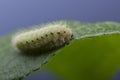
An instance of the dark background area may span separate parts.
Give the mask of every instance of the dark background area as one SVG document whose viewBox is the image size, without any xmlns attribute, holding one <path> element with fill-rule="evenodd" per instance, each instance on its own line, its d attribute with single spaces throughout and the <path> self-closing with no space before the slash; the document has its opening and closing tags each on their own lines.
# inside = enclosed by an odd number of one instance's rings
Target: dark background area
<svg viewBox="0 0 120 80">
<path fill-rule="evenodd" d="M 0 0 L 0 36 L 1 36 L 5 35 L 11 32 L 16 30 L 17 29 L 31 26 L 41 24 L 50 22 L 54 21 L 63 20 L 73 20 L 83 22 L 94 22 L 111 21 L 120 22 L 120 0 Z M 37 77 L 36 80 L 38 79 Z"/>
<path fill-rule="evenodd" d="M 0 0 L 0 35 L 4 35 L 8 33 L 9 32 L 15 31 L 17 29 L 22 27 L 26 27 L 40 24 L 54 21 L 61 20 L 74 20 L 84 22 L 89 22 L 114 21 L 120 22 L 120 0 Z"/>
</svg>

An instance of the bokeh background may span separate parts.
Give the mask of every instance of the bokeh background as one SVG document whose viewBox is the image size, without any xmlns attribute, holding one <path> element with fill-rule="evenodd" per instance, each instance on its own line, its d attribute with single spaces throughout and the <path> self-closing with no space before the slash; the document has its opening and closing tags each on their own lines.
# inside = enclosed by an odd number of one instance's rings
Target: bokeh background
<svg viewBox="0 0 120 80">
<path fill-rule="evenodd" d="M 83 22 L 94 22 L 111 21 L 120 22 L 120 0 L 0 0 L 0 36 L 6 35 L 7 34 L 18 29 L 27 27 L 40 24 L 46 23 L 54 21 L 63 20 L 73 20 Z M 40 78 L 40 76 L 39 74 L 36 78 L 36 80 Z"/>
<path fill-rule="evenodd" d="M 0 0 L 0 35 L 2 35 L 15 30 L 16 29 L 23 27 L 27 27 L 30 26 L 44 23 L 53 21 L 62 20 L 75 20 L 83 22 L 90 22 L 107 21 L 115 21 L 120 22 L 120 0 Z"/>
</svg>

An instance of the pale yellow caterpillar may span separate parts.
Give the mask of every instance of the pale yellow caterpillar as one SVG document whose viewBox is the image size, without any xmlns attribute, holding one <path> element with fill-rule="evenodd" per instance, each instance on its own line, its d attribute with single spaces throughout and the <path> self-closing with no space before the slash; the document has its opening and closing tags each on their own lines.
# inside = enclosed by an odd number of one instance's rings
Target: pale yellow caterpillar
<svg viewBox="0 0 120 80">
<path fill-rule="evenodd" d="M 53 24 L 55 25 L 50 25 L 42 28 L 38 28 L 33 30 L 28 31 L 15 35 L 12 40 L 12 44 L 14 48 L 18 51 L 23 52 L 46 52 L 52 50 L 53 50 L 60 47 L 65 45 L 66 44 L 70 42 L 73 36 L 73 33 L 71 29 L 66 26 L 66 24 Z"/>
</svg>

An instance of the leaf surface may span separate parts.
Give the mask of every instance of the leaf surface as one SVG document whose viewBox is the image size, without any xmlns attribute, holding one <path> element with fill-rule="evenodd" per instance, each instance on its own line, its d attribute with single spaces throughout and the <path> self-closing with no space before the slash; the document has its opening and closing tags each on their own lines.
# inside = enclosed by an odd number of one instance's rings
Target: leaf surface
<svg viewBox="0 0 120 80">
<path fill-rule="evenodd" d="M 26 55 L 22 54 L 19 53 L 15 51 L 11 45 L 11 42 L 12 34 L 4 37 L 2 37 L 0 39 L 0 80 L 18 80 L 18 79 L 20 80 L 27 76 L 31 73 L 35 71 L 40 69 L 42 65 L 48 62 L 52 56 L 60 52 L 62 52 L 63 48 L 59 50 L 43 54 L 42 54 L 38 56 L 31 55 L 31 56 Z M 109 34 L 118 33 L 120 32 L 120 25 L 119 23 L 111 22 L 94 23 L 83 23 L 68 21 L 61 21 L 59 22 L 55 22 L 51 24 L 44 25 L 42 26 L 47 26 L 57 24 L 67 24 L 67 26 L 73 29 L 74 37 L 73 43 L 77 41 L 74 40 L 77 39 L 81 40 L 83 38 L 97 36 L 105 34 Z M 67 54 L 67 49 L 66 52 Z M 74 48 L 73 49 L 74 51 Z"/>
</svg>

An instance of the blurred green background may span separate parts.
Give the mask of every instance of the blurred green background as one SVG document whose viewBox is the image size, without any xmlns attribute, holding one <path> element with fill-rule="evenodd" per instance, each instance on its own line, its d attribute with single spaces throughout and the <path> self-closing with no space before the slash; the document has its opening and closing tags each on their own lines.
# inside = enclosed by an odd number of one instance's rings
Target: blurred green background
<svg viewBox="0 0 120 80">
<path fill-rule="evenodd" d="M 112 35 L 108 35 L 100 36 L 93 38 L 87 38 L 80 40 L 74 40 L 71 44 L 67 46 L 54 57 L 53 57 L 47 65 L 45 65 L 45 69 L 46 68 L 53 71 L 53 72 L 62 77 L 66 80 L 111 80 L 118 71 L 120 66 L 120 35 L 116 34 Z"/>
</svg>

